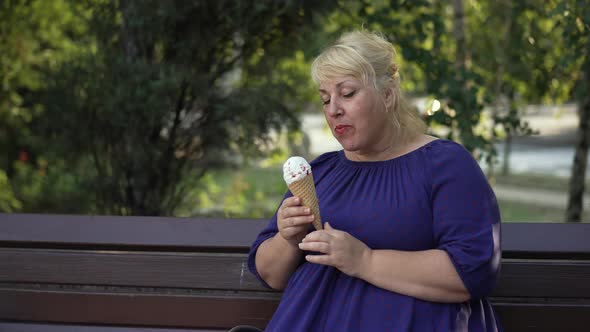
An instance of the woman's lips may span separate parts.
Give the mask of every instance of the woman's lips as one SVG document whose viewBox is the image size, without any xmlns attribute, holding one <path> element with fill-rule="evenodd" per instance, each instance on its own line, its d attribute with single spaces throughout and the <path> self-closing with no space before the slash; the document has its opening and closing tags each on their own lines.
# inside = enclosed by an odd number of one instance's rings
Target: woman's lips
<svg viewBox="0 0 590 332">
<path fill-rule="evenodd" d="M 341 135 L 345 133 L 347 131 L 353 127 L 349 125 L 338 125 L 336 126 L 335 126 L 334 130 L 336 134 Z"/>
</svg>

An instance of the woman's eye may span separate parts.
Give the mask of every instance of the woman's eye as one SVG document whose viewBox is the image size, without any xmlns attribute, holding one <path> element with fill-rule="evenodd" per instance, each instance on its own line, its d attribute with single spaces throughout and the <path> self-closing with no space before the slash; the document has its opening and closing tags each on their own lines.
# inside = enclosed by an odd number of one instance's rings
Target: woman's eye
<svg viewBox="0 0 590 332">
<path fill-rule="evenodd" d="M 330 100 L 322 100 L 322 104 L 324 105 L 328 105 L 330 102 Z"/>
<path fill-rule="evenodd" d="M 349 98 L 353 96 L 354 96 L 354 95 L 356 91 L 354 91 L 347 93 L 343 94 L 343 95 L 345 98 Z"/>
</svg>

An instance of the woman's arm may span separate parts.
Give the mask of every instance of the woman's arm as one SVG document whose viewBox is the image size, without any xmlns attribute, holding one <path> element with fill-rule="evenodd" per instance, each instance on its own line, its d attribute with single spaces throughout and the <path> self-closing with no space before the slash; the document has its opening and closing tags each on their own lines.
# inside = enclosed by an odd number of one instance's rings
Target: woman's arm
<svg viewBox="0 0 590 332">
<path fill-rule="evenodd" d="M 283 290 L 287 284 L 288 280 L 299 264 L 302 256 L 302 251 L 288 242 L 278 232 L 274 237 L 270 238 L 262 243 L 259 247 L 256 253 L 256 268 L 261 278 L 272 288 L 278 290 Z"/>
<path fill-rule="evenodd" d="M 261 278 L 271 287 L 278 290 L 284 289 L 287 284 L 288 280 L 301 262 L 302 252 L 298 247 L 298 243 L 304 238 L 308 231 L 310 225 L 315 218 L 309 207 L 301 206 L 301 199 L 293 196 L 285 199 L 282 203 L 277 212 L 277 226 L 278 232 L 272 237 L 264 241 L 258 248 L 255 258 L 256 269 Z"/>
<path fill-rule="evenodd" d="M 439 302 L 463 302 L 469 299 L 470 295 L 446 252 L 438 249 L 419 251 L 373 250 L 357 239 L 345 232 L 333 229 L 327 222 L 324 230 L 311 233 L 305 237 L 299 247 L 304 250 L 317 251 L 325 255 L 307 255 L 306 258 L 309 262 L 332 266 L 336 267 L 345 274 L 362 279 L 378 287 L 394 292 L 424 300 Z"/>
<path fill-rule="evenodd" d="M 369 249 L 367 259 L 358 277 L 378 287 L 424 300 L 438 302 L 463 302 L 469 300 L 470 295 L 459 276 L 448 255 L 444 250 L 435 249 L 420 251 L 374 250 Z"/>
</svg>

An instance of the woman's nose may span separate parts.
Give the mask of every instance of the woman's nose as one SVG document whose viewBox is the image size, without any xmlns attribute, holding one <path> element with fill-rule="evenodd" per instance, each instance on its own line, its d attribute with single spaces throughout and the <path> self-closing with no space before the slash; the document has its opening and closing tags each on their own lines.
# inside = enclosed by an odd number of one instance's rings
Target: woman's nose
<svg viewBox="0 0 590 332">
<path fill-rule="evenodd" d="M 328 115 L 334 117 L 338 116 L 342 114 L 342 109 L 339 101 L 335 98 L 334 97 L 328 106 L 328 112 L 327 110 Z"/>
</svg>

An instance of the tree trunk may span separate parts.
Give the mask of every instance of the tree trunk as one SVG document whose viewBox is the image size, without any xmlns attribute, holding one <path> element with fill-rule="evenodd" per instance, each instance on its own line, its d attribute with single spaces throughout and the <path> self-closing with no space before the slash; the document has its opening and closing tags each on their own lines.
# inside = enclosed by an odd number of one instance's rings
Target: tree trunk
<svg viewBox="0 0 590 332">
<path fill-rule="evenodd" d="M 510 161 L 512 150 L 512 144 L 514 135 L 518 131 L 511 125 L 507 125 L 509 126 L 505 126 L 506 134 L 503 153 L 502 175 L 506 176 L 510 174 Z M 517 112 L 515 104 L 515 95 L 514 91 L 512 87 L 510 87 L 507 96 L 507 107 L 510 113 L 514 108 Z"/>
<path fill-rule="evenodd" d="M 456 64 L 458 68 L 466 68 L 467 64 L 467 49 L 464 26 L 465 16 L 464 9 L 463 0 L 454 0 L 453 3 L 453 34 L 456 44 Z"/>
<path fill-rule="evenodd" d="M 508 102 L 503 105 L 501 96 L 503 96 L 506 89 L 512 89 L 509 85 L 505 88 L 503 77 L 509 60 L 506 54 L 504 45 L 508 44 L 513 23 L 512 8 L 511 1 L 499 1 L 496 3 L 499 12 L 503 13 L 504 20 L 504 29 L 502 38 L 496 41 L 494 49 L 494 53 L 499 62 L 496 70 L 494 92 L 494 106 L 492 109 L 492 120 L 491 131 L 492 143 L 496 143 L 496 138 L 494 134 L 496 123 L 496 119 L 501 115 L 502 111 L 509 113 L 512 106 L 512 94 L 508 93 Z M 512 127 L 504 125 L 506 133 L 505 146 L 503 152 L 503 157 L 502 174 L 507 176 L 511 141 L 512 137 Z M 488 178 L 492 180 L 495 175 L 494 169 L 496 159 L 489 161 L 488 170 Z"/>
<path fill-rule="evenodd" d="M 463 0 L 453 0 L 453 37 L 455 41 L 455 77 L 456 83 L 460 85 L 461 89 L 461 94 L 454 97 L 455 109 L 456 111 L 464 114 L 464 117 L 468 112 L 469 108 L 467 99 L 468 89 L 468 83 L 465 75 L 468 67 L 467 56 L 467 45 L 465 33 L 465 17 Z M 458 139 L 462 141 L 469 140 L 473 135 L 471 127 L 458 127 L 461 123 L 457 118 L 453 118 L 451 124 L 451 138 L 454 140 Z M 473 152 L 473 146 L 466 146 L 469 150 Z"/>
<path fill-rule="evenodd" d="M 149 191 L 141 185 L 141 166 L 137 166 L 137 161 L 133 160 L 120 160 L 119 162 L 123 169 L 124 175 L 121 179 L 123 182 L 123 190 L 124 204 L 130 215 L 157 215 L 158 210 L 156 206 L 147 206 L 146 201 Z M 137 29 L 133 29 L 131 23 L 137 15 L 136 1 L 132 0 L 121 0 L 120 7 L 122 18 L 121 31 L 122 45 L 124 49 L 125 59 L 126 63 L 131 65 L 135 63 L 141 55 L 139 51 L 138 42 Z M 133 150 L 137 147 L 133 146 L 133 141 L 126 140 L 125 144 L 126 154 L 126 158 L 133 155 Z"/>
<path fill-rule="evenodd" d="M 510 160 L 512 144 L 512 130 L 509 128 L 506 134 L 506 138 L 505 140 L 503 154 L 502 175 L 506 176 L 510 174 Z"/>
<path fill-rule="evenodd" d="M 131 29 L 129 22 L 134 10 L 134 2 L 131 0 L 121 0 L 121 10 L 123 21 L 122 19 L 121 31 L 123 46 L 125 50 L 125 57 L 127 62 L 129 63 L 133 62 L 138 54 L 138 48 L 137 41 L 135 37 L 134 33 Z"/>
<path fill-rule="evenodd" d="M 585 189 L 585 178 L 587 166 L 588 149 L 590 144 L 590 54 L 587 54 L 583 65 L 584 71 L 584 75 L 582 83 L 586 92 L 578 107 L 579 121 L 575 154 L 572 167 L 572 171 L 570 179 L 568 203 L 566 213 L 566 222 L 581 222 L 581 217 L 583 210 L 583 197 Z"/>
</svg>

